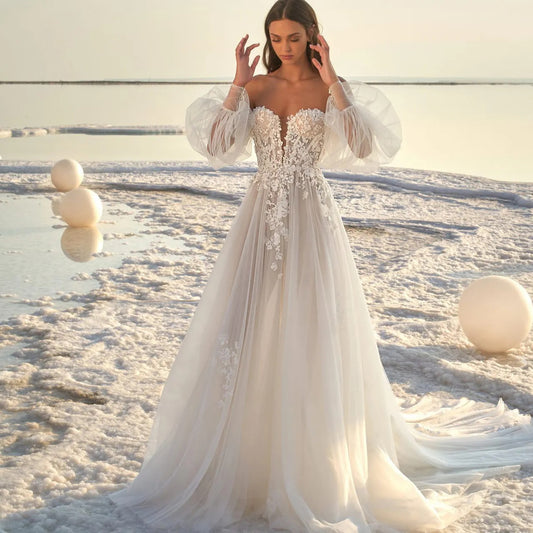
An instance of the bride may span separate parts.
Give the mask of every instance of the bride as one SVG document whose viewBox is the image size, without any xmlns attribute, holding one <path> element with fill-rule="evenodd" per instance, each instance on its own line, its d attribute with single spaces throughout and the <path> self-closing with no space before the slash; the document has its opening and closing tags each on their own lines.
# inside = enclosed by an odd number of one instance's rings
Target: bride
<svg viewBox="0 0 533 533">
<path fill-rule="evenodd" d="M 165 384 L 140 472 L 129 486 L 111 495 L 113 502 L 130 508 L 149 525 L 180 531 L 237 531 L 259 531 L 261 522 L 272 529 L 300 532 L 430 531 L 444 528 L 481 503 L 487 492 L 480 479 L 520 470 L 520 465 L 533 462 L 533 427 L 529 416 L 508 408 L 501 399 L 497 406 L 466 400 L 435 404 L 425 398 L 410 407 L 400 407 L 382 365 L 370 316 L 341 217 L 321 168 L 373 171 L 391 160 L 401 145 L 401 126 L 392 105 L 380 91 L 361 82 L 349 83 L 337 76 L 330 59 L 328 42 L 318 32 L 317 16 L 305 0 L 279 0 L 273 5 L 265 20 L 266 43 L 262 58 L 268 74 L 253 76 L 260 56 L 250 62 L 250 53 L 258 44 L 246 46 L 248 34 L 238 43 L 236 75 L 228 91 L 215 87 L 187 109 L 186 131 L 190 142 L 216 169 L 249 156 L 253 140 L 259 164 L 237 213 Z"/>
</svg>

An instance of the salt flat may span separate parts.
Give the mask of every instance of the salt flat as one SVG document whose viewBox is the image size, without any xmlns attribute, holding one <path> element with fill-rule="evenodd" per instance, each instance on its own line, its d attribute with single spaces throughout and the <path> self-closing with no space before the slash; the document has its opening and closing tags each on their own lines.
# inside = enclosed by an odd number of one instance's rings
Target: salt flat
<svg viewBox="0 0 533 533">
<path fill-rule="evenodd" d="M 198 162 L 90 162 L 84 165 L 85 185 L 96 191 L 105 203 L 103 221 L 111 222 L 125 212 L 137 222 L 132 232 L 142 238 L 112 265 L 90 270 L 91 288 L 71 288 L 56 296 L 37 296 L 27 303 L 28 312 L 19 313 L 0 324 L 0 347 L 9 352 L 10 360 L 0 370 L 0 526 L 5 531 L 104 532 L 148 532 L 133 515 L 116 508 L 106 496 L 131 480 L 139 469 L 161 389 L 225 237 L 255 168 L 247 163 L 217 172 Z M 462 333 L 457 316 L 458 297 L 471 280 L 493 273 L 513 277 L 533 295 L 533 183 L 500 182 L 471 176 L 387 167 L 371 175 L 325 173 L 343 217 L 373 321 L 382 360 L 399 402 L 409 404 L 423 395 L 444 399 L 466 398 L 495 405 L 501 397 L 507 406 L 526 415 L 533 415 L 533 336 L 506 354 L 486 356 L 477 352 Z M 524 467 L 518 472 L 486 481 L 492 493 L 482 506 L 445 531 L 471 533 L 483 531 L 516 532 L 532 531 L 533 467 Z M 0 166 L 0 195 L 5 203 L 14 196 L 53 198 L 56 194 L 48 178 L 53 162 L 1 161 Z M 99 225 L 106 243 L 131 240 L 132 233 L 115 231 L 112 223 Z M 36 214 L 33 224 L 48 228 L 65 224 L 50 214 Z M 107 253 L 118 254 L 118 249 L 108 244 Z"/>
</svg>

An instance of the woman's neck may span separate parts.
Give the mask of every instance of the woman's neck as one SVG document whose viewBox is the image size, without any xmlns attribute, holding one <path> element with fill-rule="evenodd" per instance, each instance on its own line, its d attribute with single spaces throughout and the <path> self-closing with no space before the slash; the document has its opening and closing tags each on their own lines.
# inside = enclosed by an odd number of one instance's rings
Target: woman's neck
<svg viewBox="0 0 533 533">
<path fill-rule="evenodd" d="M 277 76 L 284 79 L 290 83 L 294 83 L 315 77 L 316 77 L 316 72 L 314 71 L 306 57 L 304 57 L 301 62 L 293 64 L 282 64 L 280 68 L 275 71 Z"/>
</svg>

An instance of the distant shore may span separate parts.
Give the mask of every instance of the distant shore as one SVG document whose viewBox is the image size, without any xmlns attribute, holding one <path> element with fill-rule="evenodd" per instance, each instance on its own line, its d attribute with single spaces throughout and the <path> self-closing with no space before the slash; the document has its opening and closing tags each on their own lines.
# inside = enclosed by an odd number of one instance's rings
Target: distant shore
<svg viewBox="0 0 533 533">
<path fill-rule="evenodd" d="M 10 80 L 0 81 L 0 85 L 25 85 L 29 84 L 44 85 L 211 85 L 215 84 L 226 85 L 231 83 L 231 80 L 140 80 L 134 79 L 130 80 L 104 80 Z M 348 82 L 362 81 L 365 83 L 373 85 L 485 85 L 533 85 L 533 80 L 497 80 L 489 80 L 437 79 L 419 80 L 415 79 L 385 80 L 359 79 L 347 78 Z"/>
</svg>

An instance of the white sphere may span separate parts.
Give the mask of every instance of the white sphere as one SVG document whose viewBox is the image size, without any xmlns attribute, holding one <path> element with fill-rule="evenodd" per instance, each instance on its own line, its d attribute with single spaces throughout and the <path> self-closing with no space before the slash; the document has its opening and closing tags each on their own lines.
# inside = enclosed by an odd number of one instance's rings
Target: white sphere
<svg viewBox="0 0 533 533">
<path fill-rule="evenodd" d="M 103 236 L 97 227 L 81 227 L 79 228 L 67 227 L 63 233 L 61 239 L 61 246 L 64 253 L 69 259 L 78 262 L 86 262 L 93 259 L 93 254 L 101 252 L 103 248 Z"/>
<path fill-rule="evenodd" d="M 490 353 L 503 352 L 511 348 L 516 347 L 527 337 L 533 323 L 533 304 L 531 298 L 525 289 L 519 283 L 512 279 L 504 276 L 491 275 L 473 281 L 463 292 L 459 301 L 459 319 L 462 329 L 469 340 L 482 351 Z"/>
<path fill-rule="evenodd" d="M 82 166 L 76 161 L 72 159 L 64 159 L 57 162 L 53 167 L 51 171 L 51 180 L 53 184 L 59 191 L 64 192 L 77 188 L 81 183 L 84 176 L 84 172 Z"/>
<path fill-rule="evenodd" d="M 61 200 L 59 207 L 60 215 L 70 226 L 79 227 L 93 226 L 100 220 L 102 213 L 102 203 L 98 195 L 94 192 L 83 187 L 79 187 L 65 194 Z"/>
<path fill-rule="evenodd" d="M 60 206 L 63 195 L 64 194 L 60 194 L 60 196 L 52 198 L 51 203 L 51 208 L 54 215 L 59 216 L 60 216 Z"/>
</svg>

